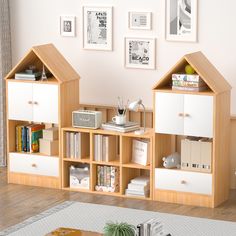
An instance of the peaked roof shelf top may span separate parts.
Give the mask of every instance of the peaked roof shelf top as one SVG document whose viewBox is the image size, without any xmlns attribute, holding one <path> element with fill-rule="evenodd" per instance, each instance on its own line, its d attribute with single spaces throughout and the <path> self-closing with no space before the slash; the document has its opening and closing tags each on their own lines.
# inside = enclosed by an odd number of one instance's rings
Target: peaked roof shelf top
<svg viewBox="0 0 236 236">
<path fill-rule="evenodd" d="M 153 90 L 155 90 L 163 88 L 170 82 L 173 73 L 180 73 L 183 71 L 186 64 L 190 64 L 194 69 L 198 75 L 202 78 L 207 85 L 213 92 L 217 94 L 220 93 L 227 91 L 231 89 L 231 87 L 227 81 L 225 79 L 209 60 L 206 57 L 202 52 L 198 51 L 198 52 L 187 54 L 180 59 L 161 79 L 157 82 L 153 88 Z"/>
<path fill-rule="evenodd" d="M 46 68 L 50 71 L 59 83 L 63 83 L 68 81 L 75 80 L 80 78 L 79 74 L 77 73 L 63 56 L 57 49 L 53 44 L 44 44 L 46 45 L 41 45 L 32 47 L 26 55 L 20 61 L 8 74 L 5 78 L 6 79 L 13 79 L 15 75 L 15 73 L 25 70 L 29 65 L 35 64 L 39 65 L 40 62 L 40 64 L 44 64 Z"/>
</svg>

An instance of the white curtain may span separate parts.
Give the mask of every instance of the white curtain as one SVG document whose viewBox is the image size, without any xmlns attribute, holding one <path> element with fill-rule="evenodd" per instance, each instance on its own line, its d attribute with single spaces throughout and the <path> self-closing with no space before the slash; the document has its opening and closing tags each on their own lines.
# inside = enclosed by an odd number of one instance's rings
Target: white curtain
<svg viewBox="0 0 236 236">
<path fill-rule="evenodd" d="M 4 78 L 11 68 L 11 50 L 10 29 L 10 18 L 9 1 L 7 0 L 0 0 L 0 166 L 5 166 L 6 164 L 6 127 L 5 106 L 5 83 Z"/>
</svg>

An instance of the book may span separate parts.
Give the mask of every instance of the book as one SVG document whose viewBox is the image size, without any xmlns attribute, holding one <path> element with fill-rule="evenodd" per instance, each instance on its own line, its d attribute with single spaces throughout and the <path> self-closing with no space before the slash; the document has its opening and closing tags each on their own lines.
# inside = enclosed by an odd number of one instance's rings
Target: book
<svg viewBox="0 0 236 236">
<path fill-rule="evenodd" d="M 66 158 L 70 158 L 70 132 L 66 132 Z"/>
<path fill-rule="evenodd" d="M 151 190 L 143 191 L 138 191 L 126 189 L 125 191 L 125 195 L 130 196 L 138 196 L 149 197 L 150 191 Z"/>
<path fill-rule="evenodd" d="M 133 139 L 132 144 L 132 160 L 130 160 L 134 163 L 142 165 L 146 165 L 145 166 L 150 164 L 150 142 L 147 140 L 141 140 Z"/>
<path fill-rule="evenodd" d="M 187 74 L 181 73 L 183 74 L 172 74 L 172 81 L 176 80 L 181 81 L 197 82 L 199 82 L 203 81 L 198 74 Z"/>
<path fill-rule="evenodd" d="M 205 87 L 207 86 L 205 82 L 203 81 L 197 82 L 187 81 L 177 80 L 173 80 L 172 82 L 172 86 L 185 87 L 201 87 L 205 86 Z"/>
<path fill-rule="evenodd" d="M 146 191 L 150 189 L 150 185 L 148 184 L 139 184 L 129 183 L 128 185 L 128 189 L 134 191 Z"/>
<path fill-rule="evenodd" d="M 36 124 L 32 126 L 31 126 L 29 131 L 30 141 L 29 143 L 31 144 L 30 147 L 30 152 L 39 152 L 39 139 L 42 138 L 43 132 L 42 132 L 45 127 L 45 125 L 43 124 Z"/>
<path fill-rule="evenodd" d="M 37 80 L 41 78 L 42 72 L 38 71 L 36 72 L 31 73 L 23 72 L 15 73 L 15 79 L 18 80 L 28 80 L 32 81 Z"/>
<path fill-rule="evenodd" d="M 102 139 L 102 161 L 103 161 L 107 162 L 112 161 L 116 159 L 116 136 L 103 136 Z"/>
<path fill-rule="evenodd" d="M 102 126 L 103 129 L 106 130 L 116 131 L 121 132 L 129 132 L 134 131 L 140 129 L 140 125 L 136 122 L 131 122 L 129 121 L 122 125 L 118 125 L 114 122 L 110 121 L 112 122 L 103 123 Z"/>
<path fill-rule="evenodd" d="M 141 176 L 137 177 L 131 180 L 130 182 L 136 184 L 141 184 L 146 185 L 150 183 L 150 177 L 148 176 Z"/>
<path fill-rule="evenodd" d="M 199 92 L 207 90 L 207 86 L 199 87 L 186 87 L 176 86 L 172 86 L 172 89 L 175 90 L 181 90 L 186 91 Z"/>
</svg>

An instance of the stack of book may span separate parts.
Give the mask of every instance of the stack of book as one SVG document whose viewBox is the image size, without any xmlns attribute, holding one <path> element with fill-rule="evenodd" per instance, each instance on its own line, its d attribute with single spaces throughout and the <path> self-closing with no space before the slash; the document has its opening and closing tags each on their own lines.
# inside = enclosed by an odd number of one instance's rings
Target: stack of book
<svg viewBox="0 0 236 236">
<path fill-rule="evenodd" d="M 147 176 L 140 176 L 131 180 L 129 184 L 128 183 L 128 188 L 126 189 L 125 194 L 128 196 L 136 196 L 145 197 L 149 197 L 150 193 L 150 178 Z"/>
<path fill-rule="evenodd" d="M 150 164 L 150 142 L 149 140 L 139 139 L 141 140 L 133 139 L 132 146 L 132 162 L 138 164 L 146 166 Z"/>
<path fill-rule="evenodd" d="M 106 130 L 116 131 L 126 133 L 124 132 L 129 132 L 133 131 L 138 130 L 140 129 L 140 125 L 136 122 L 131 122 L 129 121 L 122 125 L 119 125 L 112 121 L 111 122 L 105 123 L 102 124 L 102 128 Z"/>
<path fill-rule="evenodd" d="M 164 236 L 164 234 L 163 223 L 158 219 L 154 219 L 156 218 L 148 220 L 143 223 L 139 224 L 137 227 L 137 235 L 140 236 Z"/>
<path fill-rule="evenodd" d="M 88 133 L 78 132 L 66 132 L 66 158 L 76 159 L 87 158 L 89 157 L 89 135 Z"/>
<path fill-rule="evenodd" d="M 201 79 L 199 75 L 195 74 L 172 74 L 172 89 L 177 90 L 193 91 L 197 92 L 206 90 L 207 88 L 207 86 L 205 82 Z"/>
<path fill-rule="evenodd" d="M 97 168 L 97 186 L 96 184 L 95 189 L 96 191 L 109 192 L 118 192 L 119 190 L 119 168 L 114 166 L 108 166 L 98 165 Z"/>
<path fill-rule="evenodd" d="M 43 124 L 28 124 L 26 125 L 17 125 L 16 128 L 16 151 L 19 152 L 27 152 L 31 153 L 35 152 L 39 152 L 39 139 L 42 138 L 42 131 L 45 127 L 45 125 Z"/>
<path fill-rule="evenodd" d="M 104 135 L 96 134 L 98 135 L 94 135 L 94 144 L 95 142 L 94 149 L 94 160 L 97 161 L 103 161 L 107 162 L 112 161 L 116 159 L 116 136 L 112 136 Z"/>
<path fill-rule="evenodd" d="M 40 71 L 35 70 L 37 69 L 25 69 L 27 70 L 17 73 L 15 73 L 15 79 L 18 80 L 28 80 L 32 81 L 39 80 L 41 78 L 42 74 L 42 72 Z"/>
</svg>

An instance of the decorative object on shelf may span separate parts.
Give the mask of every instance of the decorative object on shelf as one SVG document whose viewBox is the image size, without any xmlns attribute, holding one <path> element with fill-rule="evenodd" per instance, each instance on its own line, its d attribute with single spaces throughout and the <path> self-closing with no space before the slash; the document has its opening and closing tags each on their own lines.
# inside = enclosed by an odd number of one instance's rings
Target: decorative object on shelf
<svg viewBox="0 0 236 236">
<path fill-rule="evenodd" d="M 44 63 L 43 66 L 41 78 L 42 81 L 47 80 L 47 79 Z"/>
<path fill-rule="evenodd" d="M 120 125 L 124 125 L 126 122 L 126 116 L 122 114 L 121 115 L 117 115 L 114 117 L 112 117 L 112 120 L 115 124 Z"/>
<path fill-rule="evenodd" d="M 189 75 L 191 75 L 195 73 L 195 71 L 193 67 L 191 65 L 187 64 L 185 67 L 185 73 Z"/>
<path fill-rule="evenodd" d="M 136 234 L 136 227 L 133 225 L 126 223 L 121 222 L 121 223 L 108 222 L 104 227 L 104 236 L 135 236 Z"/>
<path fill-rule="evenodd" d="M 96 129 L 100 127 L 102 123 L 102 113 L 101 111 L 83 110 L 72 111 L 72 123 L 73 127 L 87 128 Z"/>
<path fill-rule="evenodd" d="M 84 6 L 83 9 L 83 49 L 102 50 L 112 50 L 112 7 L 96 7 Z"/>
<path fill-rule="evenodd" d="M 176 152 L 166 157 L 164 157 L 162 158 L 163 162 L 163 166 L 166 168 L 177 168 L 179 169 L 181 165 L 181 155 L 180 157 L 179 153 Z"/>
<path fill-rule="evenodd" d="M 167 0 L 166 3 L 166 40 L 175 41 L 185 41 L 196 42 L 197 38 L 197 0 Z"/>
<path fill-rule="evenodd" d="M 141 129 L 137 131 L 135 131 L 135 134 L 141 134 L 145 133 L 146 129 L 146 113 L 144 104 L 143 104 L 141 99 L 139 99 L 129 104 L 129 110 L 137 112 L 140 106 L 142 107 L 144 112 L 144 116 L 143 125 L 144 125 L 143 129 Z"/>
<path fill-rule="evenodd" d="M 141 30 L 139 29 L 147 30 L 151 30 L 151 23 L 152 23 L 151 19 L 152 13 L 150 12 L 129 12 L 129 27 L 130 29 L 134 29 Z"/>
<path fill-rule="evenodd" d="M 154 219 L 150 219 L 142 223 L 137 226 L 137 235 L 152 236 L 164 236 L 164 231 L 163 223 L 159 220 L 161 219 L 152 218 Z M 167 234 L 166 236 L 168 236 Z"/>
<path fill-rule="evenodd" d="M 70 188 L 74 188 L 89 189 L 90 175 L 90 169 L 88 164 L 80 164 L 77 166 L 71 165 L 70 168 Z"/>
<path fill-rule="evenodd" d="M 132 163 L 134 163 L 146 166 L 150 164 L 150 144 L 149 140 L 142 139 L 138 140 L 139 139 L 133 139 L 132 142 Z"/>
<path fill-rule="evenodd" d="M 155 38 L 131 38 L 127 37 L 126 39 L 125 37 L 125 66 L 128 68 L 152 69 L 155 69 Z"/>
<path fill-rule="evenodd" d="M 28 80 L 32 81 L 39 80 L 42 74 L 42 72 L 38 71 L 34 65 L 32 65 L 28 67 L 29 68 L 21 72 L 15 73 L 15 79 L 18 80 Z"/>
<path fill-rule="evenodd" d="M 76 35 L 75 30 L 75 21 L 76 17 L 74 16 L 67 15 L 63 15 L 61 16 L 60 17 L 60 32 L 61 36 L 74 37 Z"/>
</svg>

